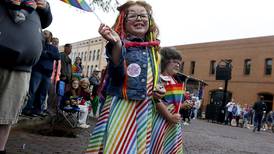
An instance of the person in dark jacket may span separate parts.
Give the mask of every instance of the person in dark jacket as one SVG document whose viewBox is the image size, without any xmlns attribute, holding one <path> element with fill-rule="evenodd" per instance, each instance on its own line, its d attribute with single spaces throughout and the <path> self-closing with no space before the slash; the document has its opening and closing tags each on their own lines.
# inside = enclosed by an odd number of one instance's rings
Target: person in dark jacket
<svg viewBox="0 0 274 154">
<path fill-rule="evenodd" d="M 57 47 L 51 44 L 52 40 L 52 34 L 50 31 L 46 30 L 42 33 L 44 33 L 45 42 L 44 49 L 37 64 L 33 66 L 31 75 L 29 91 L 29 95 L 30 97 L 28 101 L 26 106 L 23 111 L 23 114 L 30 116 L 36 116 L 36 114 L 43 116 L 46 116 L 46 113 L 44 112 L 46 104 L 46 98 L 50 87 L 51 81 L 51 77 L 53 69 L 53 64 L 54 60 L 58 60 L 60 59 L 60 55 Z M 36 105 L 33 104 L 36 103 Z"/>
<path fill-rule="evenodd" d="M 253 109 L 255 112 L 254 123 L 254 127 L 253 131 L 254 133 L 257 127 L 257 131 L 260 131 L 262 121 L 263 115 L 266 112 L 267 108 L 267 107 L 264 101 L 264 97 L 262 96 L 260 96 L 260 100 L 256 102 L 255 103 L 253 107 Z"/>
<path fill-rule="evenodd" d="M 27 92 L 29 88 L 29 82 L 31 73 L 31 69 L 34 64 L 37 63 L 42 51 L 42 29 L 47 27 L 51 24 L 52 16 L 49 5 L 45 0 L 37 0 L 37 8 L 33 12 L 29 14 L 27 18 L 23 23 L 19 24 L 14 23 L 8 11 L 10 6 L 5 3 L 6 2 L 1 0 L 0 3 L 0 62 L 0 89 L 1 87 L 0 96 L 0 154 L 5 153 L 5 146 L 8 139 L 9 134 L 11 125 L 17 122 L 18 116 L 23 104 L 27 97 Z"/>
<path fill-rule="evenodd" d="M 64 48 L 64 52 L 62 52 L 60 53 L 61 61 L 61 75 L 65 76 L 66 80 L 66 84 L 69 85 L 71 81 L 72 77 L 72 62 L 69 56 L 71 52 L 72 48 L 72 45 L 70 44 L 65 44 Z M 68 88 L 67 89 L 68 91 Z"/>
</svg>

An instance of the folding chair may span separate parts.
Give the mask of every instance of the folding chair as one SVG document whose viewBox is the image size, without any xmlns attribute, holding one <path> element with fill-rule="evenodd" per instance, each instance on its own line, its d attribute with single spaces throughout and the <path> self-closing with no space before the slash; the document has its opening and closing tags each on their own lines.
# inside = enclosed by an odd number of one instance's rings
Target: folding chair
<svg viewBox="0 0 274 154">
<path fill-rule="evenodd" d="M 62 115 L 64 118 L 69 124 L 72 128 L 78 127 L 77 126 L 79 118 L 80 110 L 79 108 L 65 109 L 63 107 L 62 111 Z"/>
<path fill-rule="evenodd" d="M 53 119 L 52 124 L 53 125 L 57 123 L 61 123 L 61 122 L 65 121 L 65 123 L 69 125 L 69 126 L 73 128 L 77 127 L 80 113 L 80 108 L 76 107 L 67 108 L 65 107 L 64 106 L 65 99 L 60 97 L 58 98 L 57 109 L 56 117 Z"/>
</svg>

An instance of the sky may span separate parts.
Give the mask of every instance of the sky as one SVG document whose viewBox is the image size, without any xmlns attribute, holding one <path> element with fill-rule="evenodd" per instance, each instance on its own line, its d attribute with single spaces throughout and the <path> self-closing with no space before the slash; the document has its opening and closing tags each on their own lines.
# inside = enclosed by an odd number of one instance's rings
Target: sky
<svg viewBox="0 0 274 154">
<path fill-rule="evenodd" d="M 254 37 L 274 35 L 274 0 L 145 0 L 153 7 L 153 15 L 160 30 L 160 34 L 161 46 L 169 46 L 199 43 L 217 41 Z M 47 29 L 51 31 L 55 37 L 58 37 L 60 41 L 60 45 L 76 42 L 100 36 L 98 30 L 100 23 L 94 13 L 90 13 L 79 10 L 64 3 L 59 0 L 46 0 L 50 3 L 53 16 L 53 22 Z M 112 27 L 117 16 L 118 12 L 104 12 L 99 8 L 95 8 L 95 12 L 104 23 Z M 127 0 L 117 0 L 122 4 Z M 85 0 L 88 2 L 91 0 Z"/>
</svg>

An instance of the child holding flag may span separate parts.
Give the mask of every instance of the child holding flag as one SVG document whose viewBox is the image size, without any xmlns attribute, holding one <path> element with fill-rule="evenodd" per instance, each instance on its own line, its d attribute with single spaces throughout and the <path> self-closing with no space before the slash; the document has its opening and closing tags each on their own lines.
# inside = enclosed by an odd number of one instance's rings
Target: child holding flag
<svg viewBox="0 0 274 154">
<path fill-rule="evenodd" d="M 152 147 L 150 153 L 153 154 L 170 154 L 168 153 L 176 154 L 183 153 L 183 147 L 182 128 L 180 123 L 181 117 L 179 113 L 179 109 L 183 100 L 184 85 L 176 81 L 175 76 L 178 72 L 180 68 L 182 58 L 180 54 L 176 50 L 172 48 L 161 48 L 161 70 L 162 72 L 160 76 L 162 82 L 166 90 L 165 96 L 156 104 L 157 111 L 154 117 L 152 133 L 151 142 Z"/>
<path fill-rule="evenodd" d="M 152 15 L 152 9 L 150 5 L 143 1 L 129 1 L 118 8 L 119 15 L 112 29 L 106 25 L 102 24 L 99 29 L 99 33 L 109 42 L 106 46 L 106 53 L 109 58 L 108 71 L 109 83 L 107 89 L 107 97 L 95 128 L 94 129 L 86 153 L 105 153 L 109 154 L 118 153 L 126 153 L 130 154 L 143 153 L 149 153 L 151 146 L 152 117 L 153 107 L 153 98 L 159 99 L 164 94 L 156 90 L 156 86 L 158 77 L 158 65 L 160 57 L 158 55 L 159 43 L 157 37 L 159 32 Z"/>
</svg>

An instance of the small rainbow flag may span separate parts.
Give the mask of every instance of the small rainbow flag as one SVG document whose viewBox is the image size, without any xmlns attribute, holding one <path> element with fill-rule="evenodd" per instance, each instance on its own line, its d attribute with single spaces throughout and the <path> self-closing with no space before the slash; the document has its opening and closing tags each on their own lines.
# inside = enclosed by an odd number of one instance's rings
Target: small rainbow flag
<svg viewBox="0 0 274 154">
<path fill-rule="evenodd" d="M 167 85 L 165 86 L 166 92 L 165 96 L 164 97 L 165 102 L 167 102 L 169 104 L 174 104 L 175 106 L 175 110 L 174 108 L 175 113 L 178 113 L 180 108 L 180 104 L 181 104 L 183 100 L 184 90 L 184 84 L 176 83 L 178 84 L 173 84 Z"/>
<path fill-rule="evenodd" d="M 92 12 L 92 9 L 91 8 L 85 0 L 61 0 L 61 1 L 66 3 L 70 5 L 80 9 L 88 12 Z"/>
</svg>

